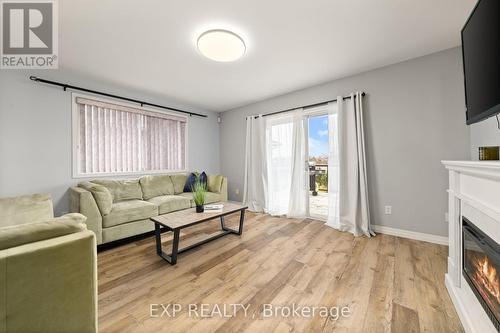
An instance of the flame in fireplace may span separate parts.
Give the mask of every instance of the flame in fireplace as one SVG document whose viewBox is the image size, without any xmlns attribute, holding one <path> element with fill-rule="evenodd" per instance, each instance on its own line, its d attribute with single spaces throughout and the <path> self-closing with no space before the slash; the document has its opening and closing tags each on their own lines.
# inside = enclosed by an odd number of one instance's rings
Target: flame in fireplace
<svg viewBox="0 0 500 333">
<path fill-rule="evenodd" d="M 477 285 L 483 288 L 500 304 L 500 284 L 499 277 L 496 270 L 494 266 L 490 262 L 486 256 L 476 261 L 476 268 L 474 276 L 474 280 L 476 280 Z"/>
</svg>

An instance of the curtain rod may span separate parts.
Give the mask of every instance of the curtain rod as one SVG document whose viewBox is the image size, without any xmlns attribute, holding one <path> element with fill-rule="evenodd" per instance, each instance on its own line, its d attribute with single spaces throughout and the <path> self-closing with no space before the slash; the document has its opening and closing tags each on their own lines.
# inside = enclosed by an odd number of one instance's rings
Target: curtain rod
<svg viewBox="0 0 500 333">
<path fill-rule="evenodd" d="M 81 91 L 104 96 L 123 100 L 139 104 L 142 106 L 150 106 L 177 112 L 187 114 L 191 116 L 207 117 L 207 115 L 197 113 L 183 110 L 171 107 L 160 105 L 139 100 L 107 93 L 89 89 L 71 85 L 49 80 L 42 79 L 35 76 L 29 76 L 30 80 L 34 81 L 62 87 L 65 92 L 68 89 Z"/>
<path fill-rule="evenodd" d="M 315 107 L 327 104 L 331 102 L 337 101 L 337 98 L 333 99 L 321 102 L 293 108 L 288 109 L 261 115 L 264 117 L 278 114 L 292 111 L 297 109 L 300 108 L 306 109 Z M 343 100 L 351 98 L 350 94 L 349 96 L 345 96 L 344 95 Z M 366 96 L 365 92 L 361 92 L 361 96 Z M 256 115 L 253 117 L 257 118 L 260 116 Z M 356 97 L 356 95 L 353 96 Z"/>
</svg>

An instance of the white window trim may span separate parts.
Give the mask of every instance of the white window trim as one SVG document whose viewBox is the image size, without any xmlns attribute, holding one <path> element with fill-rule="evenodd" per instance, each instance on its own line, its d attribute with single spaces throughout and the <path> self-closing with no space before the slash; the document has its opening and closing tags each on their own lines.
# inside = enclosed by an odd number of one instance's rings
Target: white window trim
<svg viewBox="0 0 500 333">
<path fill-rule="evenodd" d="M 73 92 L 71 95 L 72 103 L 72 176 L 74 179 L 85 178 L 115 177 L 128 176 L 139 176 L 153 174 L 176 173 L 186 173 L 189 169 L 189 160 L 188 156 L 189 146 L 188 138 L 189 124 L 189 117 L 176 113 L 165 111 L 160 111 L 155 109 L 115 100 L 111 99 L 107 99 L 94 95 L 77 93 Z M 79 97 L 93 99 L 101 102 L 152 112 L 171 115 L 176 117 L 185 118 L 186 122 L 185 133 L 185 145 L 184 149 L 185 163 L 185 170 L 160 170 L 148 171 L 126 172 L 100 173 L 80 173 L 78 166 L 79 166 L 79 140 L 80 136 L 79 109 L 76 99 Z"/>
</svg>

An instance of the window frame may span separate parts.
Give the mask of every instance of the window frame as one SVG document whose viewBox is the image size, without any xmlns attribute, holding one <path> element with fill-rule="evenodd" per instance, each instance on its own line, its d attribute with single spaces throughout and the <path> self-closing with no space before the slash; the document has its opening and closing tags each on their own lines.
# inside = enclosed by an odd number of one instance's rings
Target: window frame
<svg viewBox="0 0 500 333">
<path fill-rule="evenodd" d="M 134 105 L 134 104 L 116 100 L 103 98 L 99 96 L 89 94 L 85 94 L 73 92 L 71 95 L 72 111 L 72 175 L 73 179 L 86 178 L 113 177 L 128 176 L 139 176 L 153 174 L 176 173 L 185 173 L 190 169 L 188 164 L 189 160 L 188 156 L 189 146 L 188 136 L 189 126 L 189 117 L 187 116 L 172 112 L 164 111 L 142 106 Z M 184 164 L 185 168 L 182 170 L 156 170 L 146 171 L 124 172 L 89 173 L 81 173 L 79 169 L 80 127 L 80 111 L 77 101 L 76 103 L 77 98 L 83 98 L 92 99 L 100 102 L 114 104 L 120 106 L 126 107 L 149 112 L 171 115 L 176 117 L 185 118 L 184 145 L 184 155 L 185 159 Z"/>
</svg>

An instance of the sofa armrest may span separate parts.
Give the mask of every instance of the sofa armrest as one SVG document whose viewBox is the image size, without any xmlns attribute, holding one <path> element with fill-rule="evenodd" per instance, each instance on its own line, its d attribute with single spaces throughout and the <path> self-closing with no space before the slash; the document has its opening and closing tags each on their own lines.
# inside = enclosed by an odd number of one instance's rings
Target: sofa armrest
<svg viewBox="0 0 500 333">
<path fill-rule="evenodd" d="M 95 234 L 85 229 L 84 231 L 15 247 L 0 251 L 0 332 L 97 332 L 97 271 Z"/>
<path fill-rule="evenodd" d="M 97 244 L 102 244 L 102 217 L 101 213 L 93 196 L 91 192 L 84 189 L 80 187 L 70 187 L 70 211 L 76 213 L 80 213 L 87 217 L 87 228 L 95 233 L 96 237 Z"/>
<path fill-rule="evenodd" d="M 221 201 L 227 202 L 228 200 L 228 182 L 227 177 L 223 177 L 220 193 L 221 197 Z"/>
</svg>

